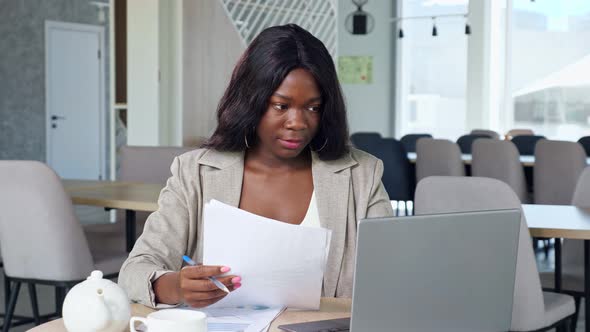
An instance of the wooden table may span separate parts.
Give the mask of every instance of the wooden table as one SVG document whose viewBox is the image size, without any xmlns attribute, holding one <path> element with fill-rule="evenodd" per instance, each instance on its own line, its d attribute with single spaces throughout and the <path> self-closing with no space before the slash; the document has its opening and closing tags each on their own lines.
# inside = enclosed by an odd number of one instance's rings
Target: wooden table
<svg viewBox="0 0 590 332">
<path fill-rule="evenodd" d="M 535 157 L 531 155 L 524 155 L 519 158 L 522 165 L 526 167 L 533 167 L 535 163 Z M 466 165 L 470 165 L 472 161 L 472 155 L 470 154 L 462 154 L 461 157 L 463 161 Z M 414 152 L 408 152 L 407 155 L 408 159 L 411 163 L 415 163 L 417 158 L 417 154 Z M 586 162 L 590 165 L 590 158 L 587 158 Z"/>
<path fill-rule="evenodd" d="M 131 251 L 135 242 L 136 226 L 136 211 L 143 211 L 152 212 L 158 209 L 157 201 L 163 185 L 116 181 L 78 180 L 63 180 L 62 182 L 66 191 L 71 197 L 74 204 L 95 206 L 113 209 L 120 209 L 125 210 L 126 216 L 126 232 L 127 252 Z"/>
<path fill-rule="evenodd" d="M 282 331 L 277 327 L 280 325 L 328 319 L 332 319 L 350 317 L 351 299 L 335 298 L 321 298 L 320 311 L 301 311 L 287 310 L 274 320 L 269 330 L 271 332 L 277 332 Z M 58 319 L 41 325 L 34 328 L 28 331 L 35 332 L 66 332 L 62 319 Z M 138 304 L 132 304 L 132 315 L 144 317 L 154 310 Z"/>
<path fill-rule="evenodd" d="M 524 204 L 523 209 L 531 236 L 536 237 L 543 237 L 556 238 L 555 245 L 555 287 L 557 291 L 561 290 L 561 242 L 558 240 L 562 238 L 584 240 L 584 288 L 585 316 L 590 318 L 590 208 L 581 208 L 573 206 L 543 205 L 528 205 Z M 585 325 L 585 331 L 590 332 L 590 325 L 588 319 Z"/>
</svg>

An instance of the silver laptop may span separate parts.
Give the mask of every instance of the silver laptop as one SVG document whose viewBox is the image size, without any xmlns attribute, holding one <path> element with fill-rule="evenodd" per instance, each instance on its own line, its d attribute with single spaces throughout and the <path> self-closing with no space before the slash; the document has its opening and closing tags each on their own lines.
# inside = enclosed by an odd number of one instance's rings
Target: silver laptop
<svg viewBox="0 0 590 332">
<path fill-rule="evenodd" d="M 361 220 L 358 229 L 357 252 L 350 330 L 354 332 L 375 331 L 407 331 L 416 332 L 447 331 L 490 332 L 506 331 L 510 330 L 517 252 L 521 215 L 519 210 L 497 210 L 491 211 L 383 218 Z M 288 325 L 279 327 L 289 331 L 348 331 L 348 320 L 335 320 Z"/>
</svg>

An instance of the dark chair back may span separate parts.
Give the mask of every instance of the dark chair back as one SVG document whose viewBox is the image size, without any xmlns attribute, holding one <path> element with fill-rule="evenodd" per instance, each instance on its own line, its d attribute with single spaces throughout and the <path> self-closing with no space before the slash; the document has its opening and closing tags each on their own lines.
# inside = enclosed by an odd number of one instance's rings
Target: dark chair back
<svg viewBox="0 0 590 332">
<path fill-rule="evenodd" d="M 578 140 L 578 143 L 580 143 L 584 149 L 586 153 L 586 155 L 590 157 L 590 136 L 584 136 Z"/>
<path fill-rule="evenodd" d="M 466 135 L 460 136 L 456 143 L 458 144 L 462 154 L 471 154 L 472 150 L 472 146 L 473 142 L 477 139 L 483 138 L 484 139 L 491 139 L 491 137 L 487 135 L 475 134 L 470 134 Z"/>
<path fill-rule="evenodd" d="M 544 136 L 532 135 L 521 135 L 513 137 L 511 141 L 514 143 L 521 156 L 525 155 L 529 155 L 531 156 L 535 154 L 535 148 L 538 141 L 545 138 Z"/>
<path fill-rule="evenodd" d="M 413 194 L 415 186 L 415 177 L 410 163 L 407 157 L 407 153 L 404 147 L 398 140 L 391 138 L 384 138 L 378 143 L 375 150 L 370 152 L 378 158 L 382 160 L 384 165 L 384 172 L 382 177 L 382 181 L 391 200 L 406 201 L 413 200 Z"/>
<path fill-rule="evenodd" d="M 378 142 L 382 139 L 380 133 L 368 132 L 359 132 L 352 134 L 350 138 L 353 145 L 357 148 L 372 154 L 371 150 L 373 150 Z"/>
<path fill-rule="evenodd" d="M 400 139 L 401 144 L 403 145 L 407 153 L 408 152 L 416 152 L 416 143 L 418 139 L 423 138 L 432 138 L 432 134 L 407 134 Z"/>
</svg>

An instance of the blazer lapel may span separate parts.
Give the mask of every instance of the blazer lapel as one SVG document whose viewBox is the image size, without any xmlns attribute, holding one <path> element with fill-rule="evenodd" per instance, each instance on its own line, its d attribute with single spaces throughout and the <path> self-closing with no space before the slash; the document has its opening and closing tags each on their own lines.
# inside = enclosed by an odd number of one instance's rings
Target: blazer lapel
<svg viewBox="0 0 590 332">
<path fill-rule="evenodd" d="M 244 152 L 218 152 L 210 149 L 201 159 L 199 163 L 212 167 L 211 169 L 207 169 L 202 172 L 203 203 L 208 203 L 212 198 L 231 206 L 238 207 L 240 202 L 244 165 Z"/>
<path fill-rule="evenodd" d="M 324 296 L 330 297 L 336 295 L 337 281 L 339 278 L 345 247 L 345 242 L 347 225 L 348 207 L 350 184 L 350 167 L 357 164 L 348 153 L 344 158 L 333 161 L 321 161 L 315 152 L 312 155 L 312 170 L 313 180 L 321 226 L 328 229 L 332 230 L 332 236 L 330 244 L 330 250 L 324 277 Z"/>
</svg>

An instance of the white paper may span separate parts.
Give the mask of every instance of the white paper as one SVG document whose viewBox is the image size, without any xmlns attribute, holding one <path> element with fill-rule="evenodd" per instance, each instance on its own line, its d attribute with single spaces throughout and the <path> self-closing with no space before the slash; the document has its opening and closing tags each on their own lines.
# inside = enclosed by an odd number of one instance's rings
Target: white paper
<svg viewBox="0 0 590 332">
<path fill-rule="evenodd" d="M 313 310 L 319 309 L 323 276 L 327 260 L 331 235 L 331 231 L 326 229 L 289 224 L 256 215 L 213 200 L 204 208 L 204 223 L 203 264 L 229 266 L 231 270 L 229 274 L 242 276 L 241 286 L 212 307 L 232 307 L 248 305 L 262 305 L 270 307 L 288 307 Z"/>
<path fill-rule="evenodd" d="M 196 309 L 190 308 L 190 310 L 196 310 L 205 313 L 207 317 L 208 332 L 255 332 L 266 331 L 272 322 L 285 308 L 271 308 L 257 306 L 259 307 L 218 308 L 200 308 Z"/>
</svg>

